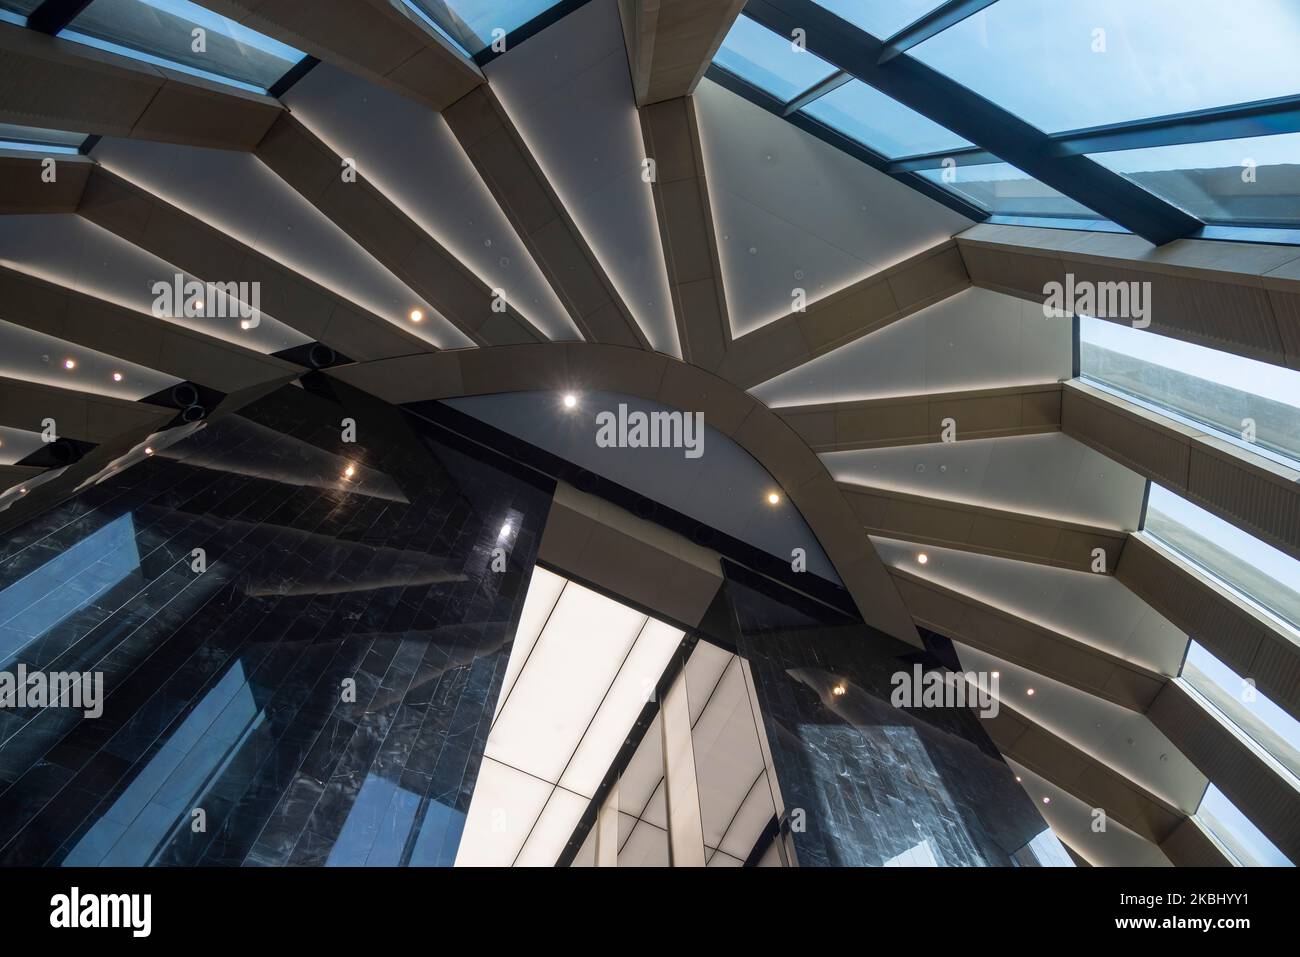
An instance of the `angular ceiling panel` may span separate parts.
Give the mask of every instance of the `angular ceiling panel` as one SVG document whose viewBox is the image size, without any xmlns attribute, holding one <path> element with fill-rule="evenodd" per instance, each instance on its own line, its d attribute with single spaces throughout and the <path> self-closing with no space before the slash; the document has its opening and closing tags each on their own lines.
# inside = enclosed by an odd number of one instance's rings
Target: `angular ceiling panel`
<svg viewBox="0 0 1300 957">
<path fill-rule="evenodd" d="M 755 387 L 752 393 L 772 407 L 787 406 L 1058 381 L 1071 377 L 1071 321 L 1044 317 L 1042 307 L 989 290 L 970 288 Z"/>
</svg>

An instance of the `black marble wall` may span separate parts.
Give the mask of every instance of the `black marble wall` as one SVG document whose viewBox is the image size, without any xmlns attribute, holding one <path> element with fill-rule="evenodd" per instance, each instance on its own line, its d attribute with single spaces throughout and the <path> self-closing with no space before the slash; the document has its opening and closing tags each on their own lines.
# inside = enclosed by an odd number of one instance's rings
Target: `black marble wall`
<svg viewBox="0 0 1300 957">
<path fill-rule="evenodd" d="M 450 864 L 454 857 L 554 484 L 407 415 L 354 393 L 316 394 L 290 386 L 204 428 L 182 443 L 102 483 L 6 536 L 0 544 L 0 669 L 101 671 L 107 696 L 101 718 L 66 708 L 0 709 L 0 863 L 11 865 L 273 865 Z M 340 441 L 344 417 L 357 420 L 356 444 Z M 195 571 L 194 548 L 205 552 L 206 570 Z"/>
<path fill-rule="evenodd" d="M 1047 827 L 969 708 L 895 708 L 891 703 L 891 675 L 920 663 L 927 669 L 941 666 L 943 657 L 905 644 L 725 561 L 727 579 L 724 590 L 733 613 L 736 649 L 749 661 L 787 814 L 796 859 L 800 866 L 962 865 L 971 866 L 1013 866 L 1012 855 Z"/>
</svg>

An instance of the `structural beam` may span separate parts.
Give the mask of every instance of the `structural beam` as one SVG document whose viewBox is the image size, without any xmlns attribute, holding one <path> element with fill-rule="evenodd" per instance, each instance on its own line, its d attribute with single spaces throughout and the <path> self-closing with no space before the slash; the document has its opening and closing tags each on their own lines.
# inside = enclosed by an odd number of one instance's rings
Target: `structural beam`
<svg viewBox="0 0 1300 957">
<path fill-rule="evenodd" d="M 99 166 L 92 171 L 78 211 L 82 217 L 202 280 L 215 282 L 244 281 L 260 283 L 261 308 L 279 321 L 353 359 L 379 358 L 434 350 L 433 346 L 401 327 L 366 310 L 211 225 Z"/>
<path fill-rule="evenodd" d="M 276 100 L 260 95 L 6 23 L 0 23 L 0 88 L 6 92 L 0 104 L 0 121 L 43 128 L 228 149 L 251 150 L 284 111 Z"/>
<path fill-rule="evenodd" d="M 94 162 L 85 156 L 52 153 L 47 156 L 25 151 L 0 150 L 0 214 L 75 213 Z"/>
<path fill-rule="evenodd" d="M 302 373 L 299 366 L 88 295 L 0 265 L 0 300 L 5 303 L 3 320 L 228 394 Z"/>
<path fill-rule="evenodd" d="M 1098 549 L 1104 557 L 1104 568 L 1108 573 L 1118 564 L 1128 533 L 1122 530 L 1097 527 L 1058 519 L 909 493 L 842 482 L 838 485 L 868 534 L 1089 572 L 1095 566 Z"/>
<path fill-rule="evenodd" d="M 8 378 L 0 378 L 0 425 L 31 432 L 42 433 L 46 419 L 54 420 L 55 434 L 59 437 L 100 444 L 129 432 L 147 433 L 159 429 L 178 414 L 174 409 Z"/>
<path fill-rule="evenodd" d="M 704 867 L 706 863 L 691 721 L 685 673 L 682 668 L 667 688 L 660 706 L 664 784 L 670 867 Z"/>
<path fill-rule="evenodd" d="M 1150 707 L 1148 715 L 1155 726 L 1257 827 L 1292 861 L 1300 860 L 1300 788 L 1275 762 L 1196 699 L 1195 694 L 1180 682 L 1169 682 Z"/>
<path fill-rule="evenodd" d="M 734 340 L 718 373 L 745 390 L 969 288 L 970 280 L 955 242 L 950 240 L 807 305 L 803 312 L 793 312 Z"/>
<path fill-rule="evenodd" d="M 871 449 L 941 442 L 945 419 L 951 418 L 959 424 L 954 437 L 958 441 L 1048 433 L 1060 430 L 1062 386 L 1057 382 L 1039 384 L 773 408 L 816 452 Z"/>
<path fill-rule="evenodd" d="M 1176 867 L 1232 867 L 1233 863 L 1225 854 L 1222 848 L 1193 816 L 1184 818 L 1169 836 L 1160 843 L 1160 849 Z"/>
<path fill-rule="evenodd" d="M 1300 470 L 1284 466 L 1220 438 L 1179 423 L 1075 379 L 1063 386 L 1062 431 L 1292 556 L 1300 558 Z"/>
<path fill-rule="evenodd" d="M 479 346 L 541 341 L 544 336 L 457 258 L 431 237 L 359 172 L 347 166 L 342 158 L 299 121 L 286 113 L 279 119 L 255 151 L 258 158 Z"/>
<path fill-rule="evenodd" d="M 1115 283 L 1140 293 L 1148 314 L 1147 331 L 1261 361 L 1300 370 L 1300 247 L 1184 239 L 1154 251 L 1138 237 L 1107 233 L 982 224 L 960 233 L 956 240 L 973 284 L 1039 303 L 1045 302 L 1054 283 L 1063 289 L 1115 289 Z M 1121 324 L 1132 325 L 1138 316 L 1100 316 Z"/>
<path fill-rule="evenodd" d="M 1281 624 L 1207 576 L 1199 568 L 1135 535 L 1127 542 L 1114 577 L 1239 675 L 1253 681 L 1262 694 L 1295 717 L 1300 719 L 1300 647 Z"/>
<path fill-rule="evenodd" d="M 648 158 L 653 164 L 651 183 L 681 350 L 684 360 L 712 371 L 720 368 L 731 341 L 731 331 L 695 109 L 691 97 L 679 97 L 640 108 L 639 115 Z"/>
<path fill-rule="evenodd" d="M 619 0 L 620 10 L 636 101 L 641 106 L 686 96 L 693 92 L 745 4 L 745 0 Z"/>
<path fill-rule="evenodd" d="M 1202 227 L 1200 221 L 1083 155 L 1053 156 L 1050 136 L 1004 109 L 979 96 L 947 76 L 904 53 L 881 61 L 886 51 L 885 42 L 850 25 L 813 0 L 749 0 L 745 13 L 785 38 L 802 29 L 808 49 L 836 67 L 850 73 L 908 107 L 1081 203 L 1156 246 L 1190 235 Z"/>
<path fill-rule="evenodd" d="M 604 343 L 650 348 L 649 342 L 497 97 L 486 85 L 476 88 L 443 112 L 445 120 L 585 339 Z"/>
<path fill-rule="evenodd" d="M 445 38 L 395 3 L 387 0 L 314 0 L 309 4 L 299 0 L 199 0 L 200 4 L 247 27 L 278 40 L 439 111 L 486 81 L 481 71 Z"/>
<path fill-rule="evenodd" d="M 1172 805 L 1120 772 L 1055 734 L 1005 703 L 1000 701 L 997 716 L 981 718 L 980 723 L 1003 755 L 1058 786 L 1090 807 L 1104 810 L 1107 817 L 1159 846 L 1170 839 L 1188 817 L 1188 812 Z"/>
<path fill-rule="evenodd" d="M 997 0 L 947 0 L 926 14 L 883 41 L 884 47 L 878 60 L 878 64 L 884 64 L 930 38 L 942 32 L 991 5 Z"/>
<path fill-rule="evenodd" d="M 660 353 L 598 344 L 567 342 L 450 351 L 337 367 L 326 374 L 396 405 L 441 398 L 537 390 L 553 392 L 572 389 L 618 391 L 680 409 L 700 411 L 710 425 L 742 447 L 766 469 L 804 519 L 835 568 L 866 623 L 918 648 L 922 642 L 889 574 L 843 496 L 816 454 L 770 410 L 726 380 Z"/>
<path fill-rule="evenodd" d="M 1145 712 L 1165 684 L 1168 678 L 1074 638 L 901 568 L 889 568 L 917 624 L 1101 698 L 1138 712 Z"/>
</svg>

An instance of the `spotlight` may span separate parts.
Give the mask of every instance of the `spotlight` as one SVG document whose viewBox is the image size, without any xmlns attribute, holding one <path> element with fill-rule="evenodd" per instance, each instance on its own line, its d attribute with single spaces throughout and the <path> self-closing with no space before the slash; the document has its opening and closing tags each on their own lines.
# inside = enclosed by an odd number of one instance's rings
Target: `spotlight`
<svg viewBox="0 0 1300 957">
<path fill-rule="evenodd" d="M 417 323 L 421 322 L 424 317 L 422 310 L 418 309 L 412 309 L 409 314 L 409 317 L 412 322 Z"/>
<path fill-rule="evenodd" d="M 995 679 L 999 679 L 1000 677 L 1000 672 L 996 671 L 991 672 L 991 677 Z"/>
<path fill-rule="evenodd" d="M 64 362 L 64 366 L 66 370 L 71 370 L 75 369 L 77 364 L 75 360 L 71 358 L 67 358 Z"/>
<path fill-rule="evenodd" d="M 151 446 L 147 446 L 144 451 L 145 455 L 154 455 L 154 450 Z"/>
<path fill-rule="evenodd" d="M 921 553 L 917 555 L 917 563 L 924 565 L 928 563 L 928 555 L 925 553 Z"/>
<path fill-rule="evenodd" d="M 112 373 L 113 382 L 120 382 L 124 379 L 122 373 L 116 371 Z"/>
<path fill-rule="evenodd" d="M 506 537 L 513 531 L 512 526 L 508 521 L 502 525 L 499 533 L 499 537 Z"/>
<path fill-rule="evenodd" d="M 345 478 L 350 478 L 354 476 L 356 471 L 355 466 L 350 464 L 345 467 L 344 474 Z"/>
<path fill-rule="evenodd" d="M 251 323 L 247 320 L 240 320 L 240 329 L 246 331 L 252 328 Z"/>
<path fill-rule="evenodd" d="M 1044 796 L 1042 799 L 1042 803 L 1046 805 L 1051 803 L 1051 798 L 1048 796 Z"/>
<path fill-rule="evenodd" d="M 1033 696 L 1035 693 L 1035 689 L 1033 688 L 1028 688 L 1026 691 L 1027 696 Z"/>
<path fill-rule="evenodd" d="M 841 683 L 832 688 L 832 694 L 836 696 L 842 696 L 846 693 L 846 689 L 845 685 Z"/>
<path fill-rule="evenodd" d="M 767 496 L 767 502 L 771 505 L 777 505 L 780 501 L 780 497 L 778 493 L 774 492 L 770 492 Z"/>
<path fill-rule="evenodd" d="M 572 409 L 576 407 L 577 403 L 577 397 L 573 394 L 566 394 L 563 398 L 563 404 L 566 409 Z"/>
<path fill-rule="evenodd" d="M 1022 780 L 1021 776 L 1017 775 L 1015 779 L 1018 783 L 1022 782 Z"/>
</svg>

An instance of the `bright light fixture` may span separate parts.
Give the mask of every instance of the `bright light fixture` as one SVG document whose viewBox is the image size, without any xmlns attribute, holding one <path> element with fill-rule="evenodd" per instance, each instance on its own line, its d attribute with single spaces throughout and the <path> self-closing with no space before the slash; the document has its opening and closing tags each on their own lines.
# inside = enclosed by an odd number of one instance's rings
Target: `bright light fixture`
<svg viewBox="0 0 1300 957">
<path fill-rule="evenodd" d="M 1028 688 L 1025 693 L 1029 696 L 1033 696 L 1035 693 L 1035 689 L 1033 688 Z"/>
<path fill-rule="evenodd" d="M 68 370 L 74 370 L 77 364 L 75 360 L 71 358 L 67 358 L 64 362 L 64 367 Z"/>
<path fill-rule="evenodd" d="M 122 373 L 116 371 L 112 373 L 113 382 L 120 382 L 124 379 Z"/>
<path fill-rule="evenodd" d="M 418 309 L 412 309 L 409 314 L 409 317 L 412 322 L 418 323 L 422 321 L 424 317 L 422 310 Z"/>
<path fill-rule="evenodd" d="M 917 559 L 918 563 L 923 565 L 928 563 L 928 555 L 925 553 L 921 553 L 917 555 Z"/>
<path fill-rule="evenodd" d="M 778 493 L 774 492 L 770 492 L 767 497 L 767 502 L 771 505 L 777 505 L 780 501 L 780 497 Z"/>
<path fill-rule="evenodd" d="M 354 476 L 356 471 L 355 466 L 350 464 L 345 467 L 344 473 L 345 477 L 350 478 Z"/>
<path fill-rule="evenodd" d="M 563 404 L 566 409 L 572 409 L 576 407 L 577 403 L 577 397 L 572 393 L 564 395 L 563 400 Z"/>
<path fill-rule="evenodd" d="M 846 692 L 846 686 L 842 683 L 832 687 L 832 694 L 836 696 L 843 696 Z"/>
</svg>

